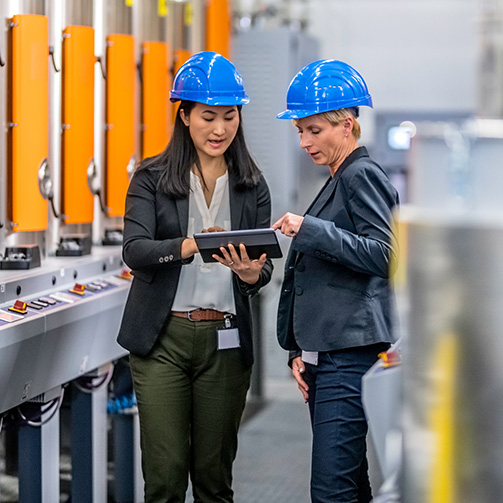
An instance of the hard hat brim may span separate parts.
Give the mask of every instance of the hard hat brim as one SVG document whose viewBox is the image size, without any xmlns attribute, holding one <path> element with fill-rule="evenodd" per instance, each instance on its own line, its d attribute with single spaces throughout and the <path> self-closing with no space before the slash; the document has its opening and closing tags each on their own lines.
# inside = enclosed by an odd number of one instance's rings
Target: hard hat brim
<svg viewBox="0 0 503 503">
<path fill-rule="evenodd" d="M 250 99 L 246 94 L 243 96 L 229 96 L 201 97 L 199 92 L 197 96 L 192 96 L 188 95 L 189 93 L 185 92 L 183 97 L 179 94 L 175 92 L 171 91 L 170 94 L 170 101 L 174 103 L 182 100 L 187 101 L 192 101 L 201 103 L 213 106 L 222 106 L 245 105 L 249 103 Z"/>
<path fill-rule="evenodd" d="M 365 106 L 373 107 L 372 99 L 370 95 L 353 100 L 339 101 L 337 105 L 330 103 L 313 104 L 309 109 L 301 108 L 290 108 L 278 114 L 275 118 L 282 119 L 299 119 L 335 110 Z"/>
</svg>

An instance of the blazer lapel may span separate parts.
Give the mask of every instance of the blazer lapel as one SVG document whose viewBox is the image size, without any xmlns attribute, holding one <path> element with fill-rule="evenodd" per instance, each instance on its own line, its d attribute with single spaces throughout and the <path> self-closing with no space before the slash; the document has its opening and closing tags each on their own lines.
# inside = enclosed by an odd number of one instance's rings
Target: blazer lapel
<svg viewBox="0 0 503 503">
<path fill-rule="evenodd" d="M 235 230 L 240 228 L 242 214 L 246 195 L 246 191 L 238 190 L 236 186 L 238 180 L 229 172 L 229 195 L 230 201 L 231 223 L 231 230 Z"/>
<path fill-rule="evenodd" d="M 189 197 L 186 197 L 182 199 L 176 199 L 176 205 L 182 237 L 187 235 L 188 223 L 189 201 Z"/>
<path fill-rule="evenodd" d="M 328 181 L 306 213 L 313 216 L 317 216 L 330 199 L 336 188 L 339 180 L 347 166 L 349 166 L 354 159 L 362 156 L 367 155 L 365 147 L 360 147 L 355 150 L 347 157 L 333 176 Z"/>
<path fill-rule="evenodd" d="M 330 179 L 328 184 L 322 190 L 318 197 L 311 206 L 306 213 L 313 216 L 317 216 L 323 208 L 330 198 L 335 190 L 339 177 L 336 176 L 338 172 Z"/>
</svg>

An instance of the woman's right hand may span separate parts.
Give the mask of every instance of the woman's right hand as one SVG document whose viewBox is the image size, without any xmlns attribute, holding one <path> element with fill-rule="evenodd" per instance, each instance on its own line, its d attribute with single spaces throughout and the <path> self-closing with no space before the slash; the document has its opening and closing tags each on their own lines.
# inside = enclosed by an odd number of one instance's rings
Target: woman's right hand
<svg viewBox="0 0 503 503">
<path fill-rule="evenodd" d="M 194 255 L 199 252 L 198 248 L 194 239 L 192 238 L 187 238 L 182 242 L 181 249 L 181 258 L 184 260 L 188 259 Z"/>
<path fill-rule="evenodd" d="M 304 217 L 288 212 L 271 226 L 275 230 L 280 229 L 280 232 L 286 236 L 293 237 L 297 235 L 303 222 Z"/>
<path fill-rule="evenodd" d="M 302 360 L 300 356 L 296 357 L 292 360 L 292 372 L 295 379 L 297 381 L 298 387 L 302 394 L 306 403 L 307 403 L 308 399 L 308 392 L 309 388 L 303 377 L 303 373 L 305 372 L 305 364 Z"/>
<path fill-rule="evenodd" d="M 181 256 L 182 260 L 188 259 L 194 255 L 199 252 L 196 242 L 193 238 L 187 238 L 182 242 L 181 251 Z M 202 229 L 202 233 L 224 231 L 226 230 L 218 226 L 214 226 L 207 229 Z"/>
</svg>

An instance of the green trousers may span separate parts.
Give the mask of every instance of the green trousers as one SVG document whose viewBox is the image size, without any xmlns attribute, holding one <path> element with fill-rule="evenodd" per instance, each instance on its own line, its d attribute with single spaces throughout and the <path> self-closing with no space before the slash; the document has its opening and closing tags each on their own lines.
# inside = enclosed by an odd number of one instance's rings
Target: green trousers
<svg viewBox="0 0 503 503">
<path fill-rule="evenodd" d="M 182 318 L 171 317 L 154 348 L 147 357 L 129 356 L 139 411 L 142 458 L 142 468 L 145 481 L 145 503 L 184 503 L 190 475 L 195 503 L 233 503 L 232 478 L 232 466 L 237 450 L 237 434 L 250 382 L 251 368 L 246 366 L 239 348 L 218 350 L 216 329 L 221 326 L 222 322 L 206 321 L 193 322 Z"/>
</svg>

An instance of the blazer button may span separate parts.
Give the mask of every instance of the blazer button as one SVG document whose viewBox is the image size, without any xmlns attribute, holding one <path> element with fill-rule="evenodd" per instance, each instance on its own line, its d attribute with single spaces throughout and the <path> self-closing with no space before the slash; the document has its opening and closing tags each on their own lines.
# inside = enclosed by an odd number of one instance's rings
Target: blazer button
<svg viewBox="0 0 503 503">
<path fill-rule="evenodd" d="M 305 266 L 304 264 L 300 264 L 297 267 L 297 269 L 299 272 L 303 272 L 305 270 Z"/>
<path fill-rule="evenodd" d="M 169 256 L 165 256 L 164 259 L 165 263 L 166 262 L 170 261 L 170 257 Z"/>
<path fill-rule="evenodd" d="M 171 262 L 174 258 L 175 257 L 171 254 L 169 257 L 169 259 Z"/>
<path fill-rule="evenodd" d="M 159 257 L 159 261 L 161 264 L 164 260 L 164 258 L 163 257 Z"/>
<path fill-rule="evenodd" d="M 320 256 L 321 254 L 322 253 L 318 250 L 317 250 L 314 252 L 315 256 Z"/>
<path fill-rule="evenodd" d="M 295 294 L 298 295 L 302 295 L 303 291 L 304 290 L 300 287 L 296 287 L 295 290 Z"/>
<path fill-rule="evenodd" d="M 334 257 L 333 256 L 331 260 L 333 263 L 337 263 L 339 261 Z"/>
</svg>

